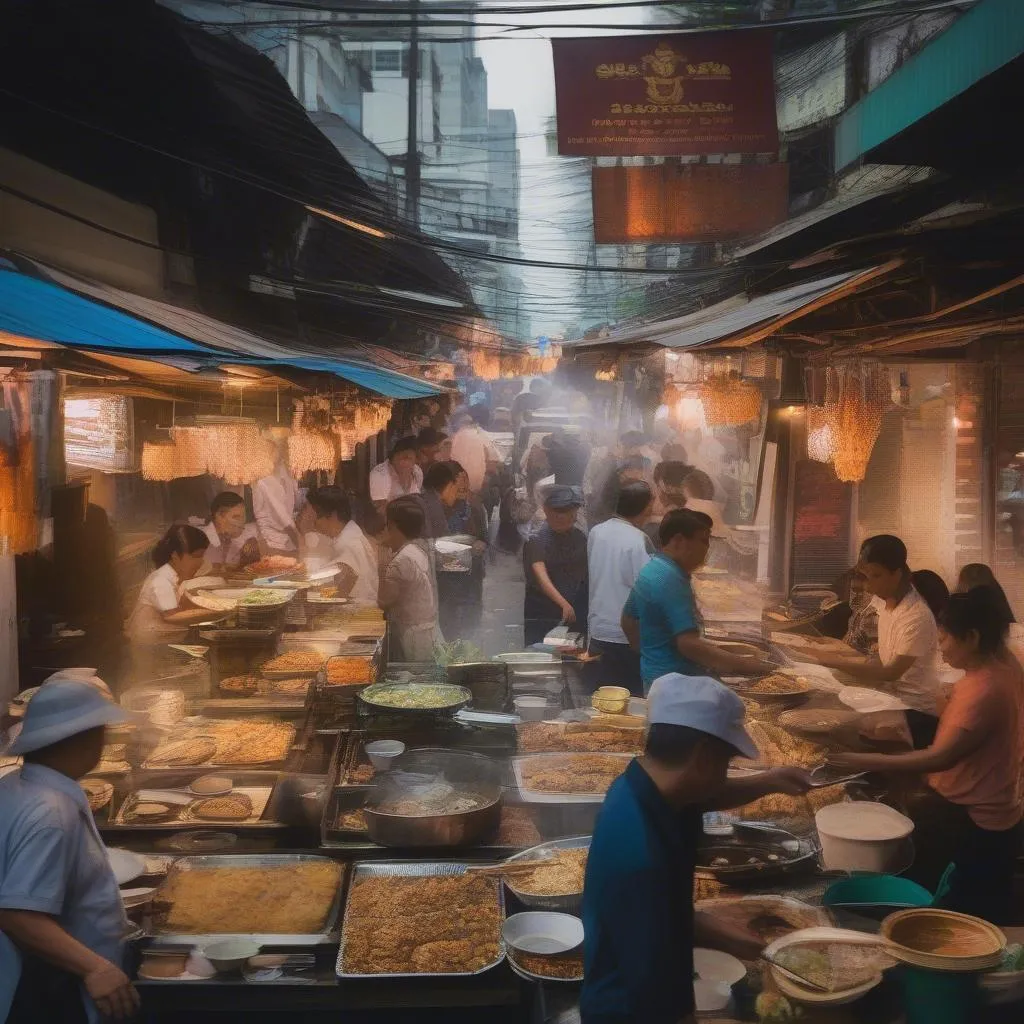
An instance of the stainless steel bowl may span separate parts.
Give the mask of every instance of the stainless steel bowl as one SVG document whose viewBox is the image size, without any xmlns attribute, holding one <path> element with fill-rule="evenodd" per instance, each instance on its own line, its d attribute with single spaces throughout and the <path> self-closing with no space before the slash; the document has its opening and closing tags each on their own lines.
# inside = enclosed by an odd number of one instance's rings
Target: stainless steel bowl
<svg viewBox="0 0 1024 1024">
<path fill-rule="evenodd" d="M 383 812 L 367 805 L 363 810 L 370 839 L 382 846 L 415 848 L 460 847 L 476 844 L 494 833 L 499 827 L 501 812 L 501 797 L 500 793 L 486 805 L 469 811 L 449 814 L 408 816 Z"/>
<path fill-rule="evenodd" d="M 420 748 L 407 752 L 396 760 L 393 768 L 373 790 L 364 809 L 370 839 L 381 845 L 392 847 L 455 847 L 475 844 L 497 832 L 500 822 L 502 795 L 502 765 L 480 754 L 439 748 Z M 403 815 L 381 810 L 393 801 L 416 796 L 415 788 L 441 782 L 452 787 L 453 791 L 483 798 L 483 805 L 467 811 L 428 815 Z"/>
<path fill-rule="evenodd" d="M 511 880 L 505 879 L 505 885 L 524 906 L 533 909 L 578 913 L 582 903 L 582 892 L 562 895 L 533 895 L 520 892 Z M 591 836 L 578 836 L 543 843 L 514 855 L 508 859 L 506 863 L 513 863 L 540 858 L 545 852 L 571 849 L 590 848 Z"/>
</svg>

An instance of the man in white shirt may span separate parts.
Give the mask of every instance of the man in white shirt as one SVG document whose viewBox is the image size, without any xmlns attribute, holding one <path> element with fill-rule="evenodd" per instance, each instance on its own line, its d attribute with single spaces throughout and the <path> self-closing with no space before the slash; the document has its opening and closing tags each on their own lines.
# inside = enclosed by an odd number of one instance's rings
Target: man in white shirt
<svg viewBox="0 0 1024 1024">
<path fill-rule="evenodd" d="M 300 538 L 294 521 L 299 501 L 299 488 L 289 469 L 283 448 L 268 442 L 275 448 L 275 468 L 273 473 L 257 481 L 252 488 L 254 517 L 269 554 L 292 556 L 297 556 Z"/>
<path fill-rule="evenodd" d="M 907 706 L 906 719 L 916 749 L 925 749 L 933 742 L 938 723 L 937 710 L 940 661 L 937 626 L 930 609 L 912 585 L 906 546 L 899 538 L 889 535 L 878 535 L 863 542 L 857 568 L 864 578 L 866 590 L 873 595 L 873 604 L 878 611 L 879 658 L 865 661 L 843 657 L 821 656 L 816 659 L 828 667 L 839 669 L 879 689 L 889 690 Z"/>
<path fill-rule="evenodd" d="M 424 473 L 417 463 L 418 453 L 418 445 L 416 437 L 408 436 L 400 439 L 395 443 L 387 460 L 377 465 L 369 474 L 369 487 L 370 497 L 376 509 L 382 513 L 389 502 L 403 496 L 421 493 Z"/>
<path fill-rule="evenodd" d="M 483 488 L 488 471 L 495 471 L 501 466 L 501 456 L 486 430 L 490 422 L 490 410 L 484 405 L 474 405 L 469 409 L 472 422 L 459 429 L 452 442 L 452 460 L 459 463 L 467 473 L 471 493 L 479 494 Z"/>
<path fill-rule="evenodd" d="M 643 696 L 639 651 L 633 649 L 621 627 L 623 609 L 640 572 L 652 556 L 651 543 L 642 528 L 649 516 L 653 500 L 652 492 L 647 483 L 640 481 L 627 484 L 620 491 L 615 516 L 591 529 L 588 538 L 589 606 L 588 621 L 589 653 L 601 657 L 586 666 L 586 679 L 592 690 L 602 684 L 626 686 L 636 696 Z"/>
<path fill-rule="evenodd" d="M 376 551 L 359 526 L 352 520 L 349 499 L 339 487 L 327 486 L 309 492 L 308 501 L 313 517 L 313 531 L 304 536 L 303 558 L 309 571 L 314 572 L 332 565 L 338 565 L 341 571 L 338 586 L 339 597 L 348 597 L 357 602 L 377 604 L 379 580 Z"/>
</svg>

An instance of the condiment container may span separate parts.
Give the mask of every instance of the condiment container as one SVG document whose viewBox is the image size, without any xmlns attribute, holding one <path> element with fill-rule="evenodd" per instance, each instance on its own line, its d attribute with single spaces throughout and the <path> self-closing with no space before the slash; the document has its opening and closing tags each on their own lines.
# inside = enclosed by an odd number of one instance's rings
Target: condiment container
<svg viewBox="0 0 1024 1024">
<path fill-rule="evenodd" d="M 887 805 L 866 801 L 830 804 L 816 812 L 815 819 L 821 845 L 823 866 L 828 870 L 870 872 L 884 874 L 900 867 L 904 842 L 915 829 L 912 821 Z"/>
<path fill-rule="evenodd" d="M 629 704 L 630 693 L 627 688 L 616 686 L 600 686 L 592 696 L 592 706 L 597 710 L 609 714 L 622 714 L 626 712 Z"/>
<path fill-rule="evenodd" d="M 545 720 L 552 711 L 552 706 L 546 698 L 537 696 L 520 696 L 513 699 L 515 710 L 522 722 L 540 722 Z"/>
</svg>

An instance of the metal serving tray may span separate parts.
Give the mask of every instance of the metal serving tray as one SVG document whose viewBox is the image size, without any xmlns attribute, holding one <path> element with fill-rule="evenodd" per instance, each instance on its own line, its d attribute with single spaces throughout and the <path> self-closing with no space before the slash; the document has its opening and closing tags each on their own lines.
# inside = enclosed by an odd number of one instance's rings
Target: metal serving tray
<svg viewBox="0 0 1024 1024">
<path fill-rule="evenodd" d="M 338 925 L 343 899 L 346 867 L 343 863 L 337 891 L 329 909 L 321 932 L 308 934 L 236 933 L 190 934 L 178 933 L 163 933 L 150 926 L 146 936 L 161 945 L 177 944 L 202 945 L 228 939 L 242 939 L 252 941 L 260 945 L 287 946 L 326 945 L 336 941 Z M 185 857 L 179 859 L 171 870 L 187 865 L 189 870 L 208 868 L 263 868 L 269 870 L 279 866 L 308 862 L 335 862 L 328 858 L 312 854 L 252 854 L 248 855 L 212 855 Z M 155 898 L 159 899 L 159 890 Z"/>
<path fill-rule="evenodd" d="M 582 901 L 582 892 L 560 895 L 531 895 L 519 891 L 508 876 L 503 882 L 524 906 L 532 910 L 542 910 L 578 914 Z M 588 835 L 548 841 L 534 846 L 508 858 L 508 864 L 538 859 L 547 852 L 583 848 L 589 849 L 592 837 Z"/>
<path fill-rule="evenodd" d="M 464 874 L 468 865 L 464 863 L 435 861 L 431 862 L 358 862 L 353 865 L 349 892 L 361 878 L 372 877 L 452 877 Z M 445 978 L 473 976 L 481 974 L 496 967 L 505 959 L 506 947 L 503 938 L 498 938 L 499 954 L 494 961 L 473 972 L 359 974 L 345 973 L 342 966 L 349 922 L 346 916 L 343 922 L 335 974 L 341 979 L 410 978 L 439 977 Z M 505 915 L 504 891 L 500 883 L 496 886 L 501 918 Z"/>
<path fill-rule="evenodd" d="M 594 756 L 599 757 L 613 757 L 622 759 L 623 771 L 634 758 L 632 754 L 600 753 L 591 755 L 573 752 L 556 752 L 519 755 L 511 760 L 516 784 L 523 802 L 543 804 L 562 804 L 603 803 L 606 793 L 545 793 L 526 788 L 522 774 L 522 762 L 528 760 Z"/>
</svg>

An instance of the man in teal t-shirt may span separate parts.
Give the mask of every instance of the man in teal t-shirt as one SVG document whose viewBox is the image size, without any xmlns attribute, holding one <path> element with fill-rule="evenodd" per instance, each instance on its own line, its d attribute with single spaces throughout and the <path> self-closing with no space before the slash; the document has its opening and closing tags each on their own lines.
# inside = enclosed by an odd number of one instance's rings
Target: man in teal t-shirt
<svg viewBox="0 0 1024 1024">
<path fill-rule="evenodd" d="M 654 680 L 670 672 L 702 677 L 710 672 L 728 675 L 765 675 L 775 670 L 772 665 L 757 658 L 732 655 L 703 639 L 690 575 L 703 564 L 708 554 L 712 521 L 706 514 L 683 508 L 669 512 L 660 526 L 661 552 L 642 569 L 623 610 L 622 627 L 632 646 L 641 652 L 641 673 L 645 691 L 649 689 Z"/>
</svg>

